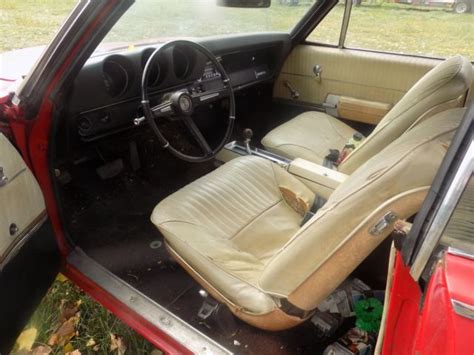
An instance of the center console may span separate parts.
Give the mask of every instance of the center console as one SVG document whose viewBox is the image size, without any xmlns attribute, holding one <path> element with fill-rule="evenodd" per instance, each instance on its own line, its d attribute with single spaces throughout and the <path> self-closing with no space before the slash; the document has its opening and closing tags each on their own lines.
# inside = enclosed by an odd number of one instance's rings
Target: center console
<svg viewBox="0 0 474 355">
<path fill-rule="evenodd" d="M 299 158 L 292 160 L 278 155 L 260 148 L 250 146 L 251 130 L 244 130 L 244 141 L 233 141 L 227 144 L 218 154 L 216 158 L 223 162 L 227 162 L 238 157 L 249 155 L 254 155 L 271 161 L 281 166 L 305 184 L 311 190 L 316 194 L 327 199 L 340 184 L 347 179 L 348 175 L 341 173 L 337 171 L 309 161 Z"/>
</svg>

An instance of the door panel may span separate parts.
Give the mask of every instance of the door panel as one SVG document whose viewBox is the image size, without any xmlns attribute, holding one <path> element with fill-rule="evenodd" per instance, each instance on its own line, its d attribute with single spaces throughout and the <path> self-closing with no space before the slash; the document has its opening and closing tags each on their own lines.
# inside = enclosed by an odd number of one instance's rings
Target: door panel
<svg viewBox="0 0 474 355">
<path fill-rule="evenodd" d="M 48 289 L 59 269 L 60 263 L 59 254 L 50 223 L 48 223 L 44 200 L 41 190 L 35 178 L 22 159 L 18 152 L 5 136 L 0 133 L 0 286 L 0 354 L 8 354 L 12 347 L 16 338 L 21 331 Z"/>
<path fill-rule="evenodd" d="M 0 243 L 0 270 L 13 255 L 16 249 L 31 235 L 30 231 L 41 224 L 46 218 L 45 205 L 42 193 L 36 180 L 24 162 L 20 155 L 4 135 L 0 134 Z"/>
<path fill-rule="evenodd" d="M 357 114 L 361 110 L 371 111 L 371 107 L 391 107 L 427 72 L 441 61 L 432 59 L 362 51 L 310 45 L 301 45 L 296 47 L 287 59 L 274 86 L 274 97 L 307 103 L 321 106 L 326 100 L 328 95 L 344 96 L 352 99 L 365 100 L 365 102 L 358 102 L 358 111 L 346 118 L 361 121 Z M 291 94 L 285 84 L 286 80 L 300 94 L 298 100 L 292 99 Z M 315 65 L 319 65 L 321 70 L 320 79 L 316 77 L 313 70 Z M 377 123 L 378 117 L 369 119 L 369 123 Z"/>
</svg>

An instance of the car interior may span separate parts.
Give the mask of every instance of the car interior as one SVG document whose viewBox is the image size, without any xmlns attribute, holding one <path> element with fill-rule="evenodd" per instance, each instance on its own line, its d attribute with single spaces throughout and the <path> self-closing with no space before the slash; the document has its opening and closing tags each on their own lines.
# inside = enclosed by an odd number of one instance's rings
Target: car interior
<svg viewBox="0 0 474 355">
<path fill-rule="evenodd" d="M 350 276 L 359 278 L 376 291 L 385 289 L 392 233 L 398 220 L 409 221 L 417 213 L 464 113 L 472 83 L 472 63 L 460 55 L 444 60 L 329 47 L 303 42 L 293 47 L 288 34 L 263 33 L 217 37 L 140 46 L 130 49 L 95 54 L 87 61 L 69 88 L 55 122 L 52 158 L 56 190 L 67 235 L 71 244 L 127 284 L 218 343 L 241 353 L 318 353 L 354 325 L 354 319 L 345 319 L 342 327 L 331 338 L 319 337 L 310 319 L 318 305 Z"/>
</svg>

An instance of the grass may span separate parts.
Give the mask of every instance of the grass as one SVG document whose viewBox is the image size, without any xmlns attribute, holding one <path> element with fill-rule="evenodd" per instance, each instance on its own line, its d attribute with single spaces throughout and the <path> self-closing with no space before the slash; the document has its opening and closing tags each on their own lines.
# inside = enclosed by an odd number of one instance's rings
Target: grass
<svg viewBox="0 0 474 355">
<path fill-rule="evenodd" d="M 0 52 L 21 48 L 29 47 L 47 44 L 52 38 L 59 27 L 67 15 L 73 8 L 77 0 L 0 0 Z"/>
<path fill-rule="evenodd" d="M 241 32 L 278 31 L 290 31 L 314 1 L 309 0 L 301 1 L 299 6 L 280 5 L 278 0 L 274 0 L 271 9 L 254 9 L 220 8 L 213 5 L 216 0 L 140 0 L 129 10 L 109 34 L 106 41 L 130 43 L 146 39 L 166 40 L 181 36 L 194 37 Z M 455 14 L 448 10 L 386 3 L 374 5 L 364 5 L 353 8 L 346 41 L 346 46 L 404 53 L 444 57 L 455 54 L 462 54 L 474 60 L 474 14 Z M 0 0 L 0 52 L 8 50 L 47 43 L 53 35 L 56 29 L 73 6 L 75 0 Z M 338 41 L 344 5 L 338 5 L 311 36 L 310 40 L 333 44 Z"/>
<path fill-rule="evenodd" d="M 48 344 L 52 336 L 63 322 L 61 309 L 65 303 L 73 305 L 80 303 L 78 308 L 79 320 L 75 328 L 75 335 L 63 345 L 57 345 L 51 346 L 52 350 L 51 354 L 63 354 L 69 349 L 79 350 L 83 354 L 104 354 L 118 352 L 110 350 L 112 333 L 124 340 L 127 348 L 126 353 L 131 354 L 148 354 L 154 349 L 152 345 L 146 341 L 104 308 L 89 297 L 72 283 L 63 277 L 58 277 L 49 290 L 42 302 L 33 315 L 25 329 L 37 329 L 37 335 L 33 347 Z M 161 353 L 155 350 L 156 354 Z M 91 345 L 93 339 L 94 346 Z"/>
</svg>

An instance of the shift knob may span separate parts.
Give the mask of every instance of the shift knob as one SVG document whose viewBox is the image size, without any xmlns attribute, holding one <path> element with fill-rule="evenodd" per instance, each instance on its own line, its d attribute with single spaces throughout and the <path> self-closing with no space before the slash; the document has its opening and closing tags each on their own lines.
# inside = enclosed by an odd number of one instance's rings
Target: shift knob
<svg viewBox="0 0 474 355">
<path fill-rule="evenodd" d="M 249 142 L 253 136 L 253 132 L 252 129 L 248 128 L 245 128 L 243 131 L 243 136 L 246 142 Z"/>
</svg>

